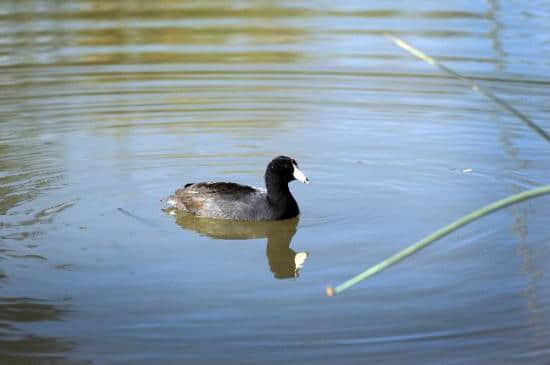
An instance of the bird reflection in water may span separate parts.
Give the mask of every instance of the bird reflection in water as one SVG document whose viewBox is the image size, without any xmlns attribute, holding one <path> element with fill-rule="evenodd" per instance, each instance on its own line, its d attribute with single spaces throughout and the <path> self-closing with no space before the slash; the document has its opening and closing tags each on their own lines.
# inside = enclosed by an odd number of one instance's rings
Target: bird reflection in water
<svg viewBox="0 0 550 365">
<path fill-rule="evenodd" d="M 293 278 L 297 278 L 308 256 L 308 252 L 296 252 L 290 246 L 292 238 L 296 232 L 299 219 L 298 217 L 279 221 L 235 221 L 192 216 L 185 214 L 176 215 L 176 223 L 182 227 L 216 239 L 234 240 L 255 239 L 267 237 L 267 245 L 266 252 L 270 268 L 275 278 L 280 279 Z M 172 215 L 174 212 L 167 211 Z"/>
</svg>

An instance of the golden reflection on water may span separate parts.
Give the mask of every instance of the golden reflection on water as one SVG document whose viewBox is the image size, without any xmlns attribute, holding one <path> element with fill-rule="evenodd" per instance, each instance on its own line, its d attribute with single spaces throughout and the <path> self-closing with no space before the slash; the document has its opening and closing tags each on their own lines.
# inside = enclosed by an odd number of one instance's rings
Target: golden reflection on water
<svg viewBox="0 0 550 365">
<path fill-rule="evenodd" d="M 72 350 L 76 344 L 69 340 L 52 337 L 44 337 L 28 333 L 17 326 L 28 323 L 51 321 L 61 321 L 68 311 L 68 306 L 53 304 L 46 301 L 25 297 L 0 297 L 0 364 L 35 364 L 39 365 L 46 364 L 83 364 L 91 364 L 85 361 L 66 360 L 63 354 Z"/>
<path fill-rule="evenodd" d="M 286 19 L 307 17 L 308 11 L 297 8 L 281 7 L 276 3 L 259 3 L 250 7 L 235 7 L 231 1 L 220 4 L 210 1 L 203 5 L 185 3 L 180 1 L 164 1 L 161 6 L 145 1 L 119 2 L 83 1 L 72 4 L 55 2 L 17 1 L 13 3 L 12 14 L 0 16 L 8 37 L 7 59 L 3 64 L 43 64 L 74 65 L 186 63 L 198 64 L 291 63 L 301 57 L 302 52 L 299 48 L 288 46 L 302 41 L 307 34 L 304 27 L 288 25 Z M 16 24 L 19 31 L 10 26 Z"/>
</svg>

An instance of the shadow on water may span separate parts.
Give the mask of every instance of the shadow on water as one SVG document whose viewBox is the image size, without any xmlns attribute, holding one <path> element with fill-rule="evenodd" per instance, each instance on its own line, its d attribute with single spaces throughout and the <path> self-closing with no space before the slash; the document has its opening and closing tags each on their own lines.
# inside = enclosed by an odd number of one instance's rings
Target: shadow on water
<svg viewBox="0 0 550 365">
<path fill-rule="evenodd" d="M 36 323 L 50 321 L 61 321 L 64 315 L 70 311 L 63 305 L 55 305 L 47 301 L 25 297 L 9 297 L 0 299 L 0 364 L 64 364 L 90 364 L 90 362 L 69 360 L 64 356 L 77 345 L 71 341 L 53 337 L 47 337 L 31 334 L 25 329 L 20 328 Z"/>
<path fill-rule="evenodd" d="M 308 252 L 296 252 L 290 247 L 292 239 L 297 229 L 299 218 L 294 218 L 281 221 L 257 222 L 250 222 L 223 220 L 192 216 L 185 214 L 181 214 L 176 217 L 176 223 L 182 227 L 216 239 L 235 240 L 255 239 L 267 237 L 267 242 L 266 253 L 269 265 L 274 277 L 278 279 L 297 278 L 308 256 Z"/>
</svg>

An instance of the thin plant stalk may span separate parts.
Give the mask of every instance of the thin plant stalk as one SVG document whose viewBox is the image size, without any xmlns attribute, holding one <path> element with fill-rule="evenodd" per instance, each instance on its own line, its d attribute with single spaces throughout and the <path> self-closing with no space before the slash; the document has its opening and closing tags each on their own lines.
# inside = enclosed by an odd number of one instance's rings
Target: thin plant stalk
<svg viewBox="0 0 550 365">
<path fill-rule="evenodd" d="M 443 71 L 453 76 L 470 84 L 473 90 L 478 92 L 487 97 L 514 115 L 527 125 L 548 142 L 550 142 L 550 135 L 543 129 L 524 114 L 497 96 L 490 90 L 481 86 L 472 80 L 472 79 L 462 75 L 421 51 L 415 48 L 403 40 L 392 35 L 386 34 L 386 37 L 393 41 L 396 45 L 410 53 L 416 57 L 428 63 L 437 67 Z"/>
<path fill-rule="evenodd" d="M 340 293 L 369 278 L 392 265 L 393 265 L 456 230 L 484 216 L 513 204 L 529 199 L 541 196 L 546 194 L 550 194 L 550 185 L 546 185 L 535 189 L 525 191 L 500 200 L 476 210 L 427 236 L 421 240 L 386 259 L 354 277 L 335 287 L 327 287 L 327 295 L 332 296 Z"/>
</svg>

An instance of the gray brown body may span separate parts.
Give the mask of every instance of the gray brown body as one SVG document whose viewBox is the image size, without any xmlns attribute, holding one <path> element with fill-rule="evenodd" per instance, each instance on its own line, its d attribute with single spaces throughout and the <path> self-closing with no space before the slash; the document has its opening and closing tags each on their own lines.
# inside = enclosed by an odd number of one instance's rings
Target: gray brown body
<svg viewBox="0 0 550 365">
<path fill-rule="evenodd" d="M 269 197 L 266 190 L 229 182 L 202 183 L 188 184 L 183 188 L 177 190 L 174 195 L 170 196 L 168 202 L 177 209 L 196 216 L 237 220 L 276 220 L 289 218 L 299 215 L 299 210 L 297 204 L 291 195 L 282 201 L 273 202 Z"/>
</svg>

